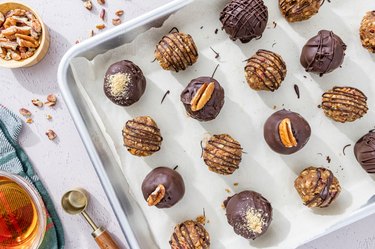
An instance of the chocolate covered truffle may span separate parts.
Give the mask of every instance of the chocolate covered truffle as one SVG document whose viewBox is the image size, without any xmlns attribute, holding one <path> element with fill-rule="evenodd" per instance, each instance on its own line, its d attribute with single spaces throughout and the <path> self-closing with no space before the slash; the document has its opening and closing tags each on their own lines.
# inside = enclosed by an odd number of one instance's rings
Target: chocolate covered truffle
<svg viewBox="0 0 375 249">
<path fill-rule="evenodd" d="M 321 75 L 331 72 L 341 66 L 343 62 L 345 54 L 346 46 L 340 37 L 336 35 L 331 31 L 321 30 L 318 34 L 307 41 L 302 50 L 300 58 L 300 62 L 307 72 L 312 72 Z"/>
<path fill-rule="evenodd" d="M 131 154 L 137 156 L 149 156 L 156 152 L 160 150 L 161 143 L 163 139 L 160 133 L 158 126 L 152 118 L 148 116 L 140 116 L 126 122 L 125 126 L 122 131 L 124 143 L 124 145 Z"/>
<path fill-rule="evenodd" d="M 257 51 L 255 55 L 248 59 L 245 68 L 245 75 L 247 82 L 252 89 L 257 90 L 275 91 L 279 88 L 287 73 L 286 65 L 281 56 L 273 52 L 261 49 Z"/>
<path fill-rule="evenodd" d="M 309 140 L 311 133 L 311 129 L 308 123 L 302 116 L 297 113 L 285 110 L 280 110 L 271 115 L 267 120 L 264 125 L 264 136 L 265 140 L 272 150 L 278 153 L 288 155 L 296 152 L 303 148 Z"/>
<path fill-rule="evenodd" d="M 210 249 L 210 238 L 209 234 L 206 230 L 203 225 L 197 222 L 190 220 L 184 222 L 175 226 L 174 231 L 170 239 L 169 243 L 172 249 Z"/>
<path fill-rule="evenodd" d="M 375 173 L 375 135 L 374 130 L 372 130 L 357 141 L 354 147 L 354 153 L 357 160 L 364 170 L 368 173 Z"/>
<path fill-rule="evenodd" d="M 155 53 L 155 57 L 158 62 L 163 69 L 178 72 L 185 69 L 189 66 L 193 65 L 197 61 L 198 57 L 198 51 L 193 39 L 190 35 L 180 32 L 173 32 L 163 37 L 156 47 Z"/>
<path fill-rule="evenodd" d="M 338 196 L 341 190 L 340 184 L 337 179 L 329 169 L 323 168 L 309 167 L 302 171 L 295 181 L 294 185 L 304 204 L 309 207 L 315 207 L 324 208 L 329 206 Z"/>
<path fill-rule="evenodd" d="M 232 174 L 236 170 L 237 170 L 242 159 L 242 149 L 240 143 L 227 134 L 222 134 L 218 135 L 213 135 L 208 141 L 203 151 L 203 159 L 209 170 L 215 172 L 219 174 L 226 175 Z"/>
<path fill-rule="evenodd" d="M 183 179 L 180 174 L 176 171 L 172 169 L 164 167 L 158 167 L 150 172 L 143 181 L 142 186 L 142 191 L 144 198 L 147 202 L 149 206 L 155 206 L 158 208 L 169 208 L 173 206 L 182 199 L 185 193 L 185 187 Z"/>
<path fill-rule="evenodd" d="M 283 16 L 285 17 L 288 22 L 296 22 L 306 20 L 310 18 L 314 15 L 317 14 L 321 6 L 324 2 L 324 0 L 279 0 L 279 7 Z"/>
<path fill-rule="evenodd" d="M 114 103 L 121 106 L 129 106 L 133 104 L 139 100 L 145 91 L 146 85 L 146 80 L 141 69 L 137 65 L 130 61 L 126 60 L 122 60 L 111 65 L 108 69 L 105 75 L 104 82 L 104 91 L 106 96 Z"/>
<path fill-rule="evenodd" d="M 360 26 L 360 30 L 359 30 L 361 42 L 363 47 L 370 51 L 370 52 L 375 53 L 375 11 L 368 11 L 363 18 Z"/>
<path fill-rule="evenodd" d="M 260 38 L 262 35 L 266 27 L 268 19 L 268 9 L 264 4 L 263 0 L 231 0 L 225 7 L 222 11 L 220 16 L 220 20 L 226 32 L 233 41 L 239 39 L 242 43 L 246 43 L 250 41 L 254 38 Z"/>
<path fill-rule="evenodd" d="M 180 97 L 181 101 L 184 105 L 187 112 L 189 116 L 200 121 L 209 121 L 215 119 L 220 112 L 224 104 L 224 90 L 219 83 L 219 82 L 211 77 L 198 77 L 200 78 L 193 79 L 182 92 Z"/>
<path fill-rule="evenodd" d="M 269 201 L 260 194 L 256 192 L 252 191 L 243 191 L 233 196 L 228 198 L 224 203 L 226 210 L 226 214 L 228 223 L 233 227 L 235 233 L 247 239 L 255 239 L 260 236 L 264 234 L 267 230 L 272 220 L 272 207 Z"/>
<path fill-rule="evenodd" d="M 335 87 L 323 94 L 322 98 L 322 102 L 321 106 L 326 116 L 338 122 L 342 122 L 343 123 L 348 122 L 352 122 L 362 117 L 366 114 L 368 110 L 367 103 L 367 98 L 364 93 L 357 89 L 352 87 Z"/>
</svg>

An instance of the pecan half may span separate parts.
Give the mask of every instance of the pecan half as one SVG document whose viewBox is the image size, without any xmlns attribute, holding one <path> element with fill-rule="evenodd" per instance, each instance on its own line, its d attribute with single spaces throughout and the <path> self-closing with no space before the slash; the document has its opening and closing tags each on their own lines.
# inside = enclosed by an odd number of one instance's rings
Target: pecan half
<svg viewBox="0 0 375 249">
<path fill-rule="evenodd" d="M 16 50 L 18 46 L 18 43 L 13 41 L 11 41 L 5 38 L 0 38 L 0 47 L 2 48 Z"/>
<path fill-rule="evenodd" d="M 104 5 L 106 1 L 104 0 L 97 0 L 98 4 L 103 5 Z"/>
<path fill-rule="evenodd" d="M 121 20 L 118 16 L 117 18 L 112 19 L 112 24 L 115 26 L 117 26 L 121 24 Z"/>
<path fill-rule="evenodd" d="M 25 117 L 30 117 L 31 116 L 31 112 L 28 110 L 24 108 L 21 108 L 19 111 L 20 114 Z"/>
<path fill-rule="evenodd" d="M 210 99 L 213 93 L 215 86 L 214 82 L 210 82 L 212 83 L 204 83 L 198 90 L 196 94 L 191 101 L 191 110 L 194 111 L 198 111 L 202 109 L 207 103 Z"/>
<path fill-rule="evenodd" d="M 5 18 L 2 12 L 0 12 L 0 26 L 4 23 L 5 19 Z"/>
<path fill-rule="evenodd" d="M 147 199 L 147 202 L 149 206 L 154 206 L 156 205 L 163 199 L 165 195 L 165 190 L 166 192 L 164 185 L 160 184 L 159 184 L 155 190 L 151 193 Z"/>
<path fill-rule="evenodd" d="M 9 39 L 10 39 L 10 36 L 12 36 L 16 34 L 16 33 L 25 35 L 29 35 L 31 31 L 31 28 L 27 26 L 19 27 L 15 26 L 11 26 L 13 27 L 10 27 L 1 31 L 1 34 Z"/>
<path fill-rule="evenodd" d="M 98 24 L 97 26 L 96 24 L 96 28 L 99 30 L 101 30 L 105 28 L 105 24 Z"/>
<path fill-rule="evenodd" d="M 101 20 L 102 19 L 104 22 L 106 12 L 105 9 L 101 9 L 99 16 Z"/>
<path fill-rule="evenodd" d="M 34 106 L 41 107 L 43 106 L 43 102 L 38 99 L 32 99 L 32 103 Z"/>
<path fill-rule="evenodd" d="M 85 8 L 91 11 L 93 7 L 91 0 L 87 0 L 86 2 L 85 0 L 83 4 Z"/>
<path fill-rule="evenodd" d="M 120 17 L 121 16 L 125 13 L 124 12 L 123 10 L 116 10 L 115 13 L 115 15 Z"/>
<path fill-rule="evenodd" d="M 57 99 L 55 95 L 51 94 L 47 96 L 47 102 L 44 103 L 45 105 L 51 107 L 51 106 L 55 106 L 57 102 Z"/>
<path fill-rule="evenodd" d="M 26 10 L 20 9 L 13 9 L 15 10 L 11 10 L 6 13 L 6 18 L 14 16 L 24 16 L 26 12 Z"/>
<path fill-rule="evenodd" d="M 7 19 L 6 17 L 4 24 L 3 22 L 3 27 L 6 28 L 8 28 L 12 26 L 16 26 L 17 22 L 13 17 L 8 17 Z"/>
<path fill-rule="evenodd" d="M 294 136 L 291 122 L 289 118 L 284 118 L 280 123 L 278 128 L 279 130 L 279 134 L 281 141 L 285 147 L 289 148 L 298 146 L 297 145 L 297 142 L 295 137 Z"/>
<path fill-rule="evenodd" d="M 47 132 L 45 133 L 47 136 L 49 140 L 53 140 L 58 136 L 56 134 L 53 130 L 49 129 L 51 130 L 47 130 Z"/>
</svg>

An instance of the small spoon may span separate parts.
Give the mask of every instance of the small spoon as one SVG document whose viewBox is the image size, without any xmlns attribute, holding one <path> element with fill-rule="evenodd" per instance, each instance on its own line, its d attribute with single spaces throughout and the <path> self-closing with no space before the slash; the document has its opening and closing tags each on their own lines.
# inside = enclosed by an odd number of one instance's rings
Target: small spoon
<svg viewBox="0 0 375 249">
<path fill-rule="evenodd" d="M 119 248 L 112 238 L 110 234 L 102 227 L 98 227 L 90 217 L 85 210 L 88 205 L 88 195 L 85 190 L 81 189 L 74 189 L 64 194 L 61 200 L 61 204 L 64 210 L 68 213 L 72 215 L 81 214 L 93 229 L 92 235 L 98 245 L 102 249 L 119 249 Z"/>
</svg>

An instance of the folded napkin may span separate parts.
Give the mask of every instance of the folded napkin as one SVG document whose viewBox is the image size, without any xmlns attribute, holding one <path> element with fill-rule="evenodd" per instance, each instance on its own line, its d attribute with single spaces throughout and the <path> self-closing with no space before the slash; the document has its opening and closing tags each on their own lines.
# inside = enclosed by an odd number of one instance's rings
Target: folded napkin
<svg viewBox="0 0 375 249">
<path fill-rule="evenodd" d="M 22 128 L 22 120 L 13 113 L 0 104 L 0 170 L 19 175 L 25 178 L 34 185 L 40 194 L 48 211 L 47 214 L 47 224 L 44 239 L 39 249 L 60 249 L 64 248 L 64 235 L 62 226 L 53 204 L 53 203 L 39 178 L 35 173 L 32 166 L 25 153 L 18 143 L 18 138 Z"/>
</svg>

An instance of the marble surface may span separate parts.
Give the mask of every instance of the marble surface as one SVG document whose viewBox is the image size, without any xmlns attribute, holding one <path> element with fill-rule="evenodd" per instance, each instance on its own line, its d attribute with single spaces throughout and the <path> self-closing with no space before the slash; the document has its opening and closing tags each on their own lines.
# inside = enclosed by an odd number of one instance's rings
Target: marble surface
<svg viewBox="0 0 375 249">
<path fill-rule="evenodd" d="M 95 30 L 95 25 L 103 22 L 99 18 L 99 12 L 102 7 L 106 8 L 108 17 L 105 23 L 110 29 L 115 10 L 122 9 L 126 12 L 121 20 L 126 21 L 154 8 L 170 1 L 171 0 L 108 0 L 104 6 L 99 6 L 94 0 L 94 9 L 90 12 L 84 8 L 81 0 L 54 1 L 42 0 L 22 0 L 27 4 L 32 5 L 43 18 L 51 33 L 51 47 L 45 59 L 37 65 L 31 68 L 10 70 L 6 69 L 0 69 L 1 86 L 0 97 L 0 102 L 16 113 L 22 107 L 29 109 L 33 114 L 34 124 L 25 124 L 20 140 L 22 146 L 30 157 L 35 169 L 41 177 L 55 204 L 63 224 L 65 231 L 67 249 L 97 248 L 90 234 L 90 227 L 79 217 L 65 214 L 59 204 L 62 194 L 71 188 L 82 187 L 92 193 L 88 210 L 98 224 L 103 225 L 111 232 L 120 244 L 124 244 L 124 238 L 106 197 L 81 141 L 59 92 L 56 76 L 59 62 L 65 52 L 79 40 L 87 39 L 91 30 Z M 343 249 L 347 248 L 366 249 L 375 248 L 375 234 L 371 228 L 375 220 L 373 216 L 365 220 L 360 221 L 349 227 L 327 236 L 316 242 L 311 243 L 303 248 L 311 249 L 338 248 Z M 43 101 L 50 92 L 58 95 L 58 105 L 53 108 L 36 108 L 31 103 L 31 99 L 38 98 Z M 59 137 L 53 142 L 48 140 L 45 134 L 47 129 L 53 129 Z M 47 120 L 45 114 L 52 114 L 52 120 Z"/>
</svg>

